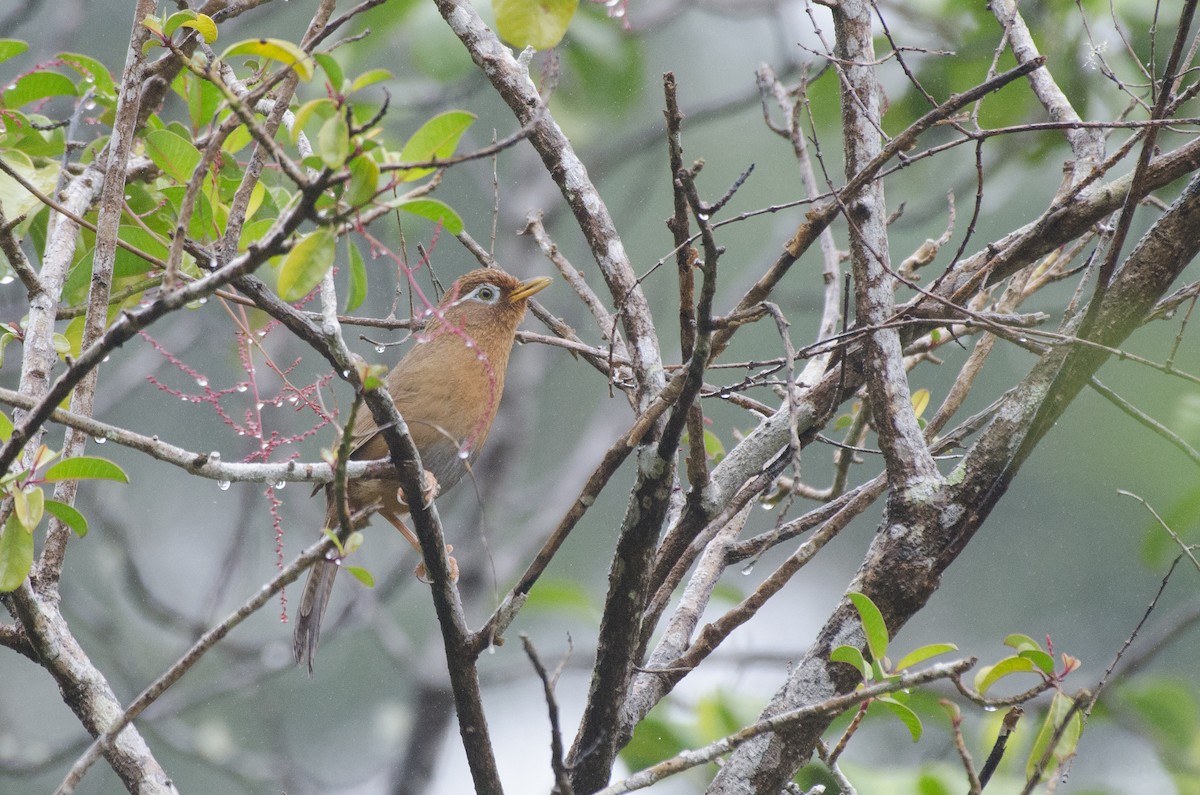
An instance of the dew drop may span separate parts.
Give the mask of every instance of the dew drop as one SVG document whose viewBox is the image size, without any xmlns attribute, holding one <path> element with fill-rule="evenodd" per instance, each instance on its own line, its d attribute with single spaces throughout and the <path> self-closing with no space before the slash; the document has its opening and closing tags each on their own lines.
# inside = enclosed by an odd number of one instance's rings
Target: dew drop
<svg viewBox="0 0 1200 795">
<path fill-rule="evenodd" d="M 386 350 L 385 346 L 381 345 L 376 345 L 374 349 L 377 354 L 383 354 Z"/>
<path fill-rule="evenodd" d="M 238 383 L 235 388 L 237 392 L 243 393 L 247 391 L 248 387 L 247 383 Z"/>
<path fill-rule="evenodd" d="M 487 357 L 484 353 L 480 352 L 479 351 L 476 358 L 480 361 L 487 361 Z"/>
<path fill-rule="evenodd" d="M 260 401 L 256 403 L 256 410 L 260 410 L 261 411 L 264 407 L 265 406 L 264 402 Z"/>
<path fill-rule="evenodd" d="M 223 491 L 227 491 L 231 485 L 230 481 L 226 480 L 218 480 L 217 483 L 218 488 Z"/>
<path fill-rule="evenodd" d="M 287 484 L 287 482 L 283 480 L 278 480 L 274 485 L 274 489 L 281 490 L 285 488 Z"/>
<path fill-rule="evenodd" d="M 237 435 L 241 436 L 245 436 L 245 431 L 243 430 L 238 430 L 237 433 Z"/>
<path fill-rule="evenodd" d="M 294 404 L 298 402 L 299 398 L 295 395 L 291 395 L 287 399 L 289 403 Z"/>
<path fill-rule="evenodd" d="M 211 451 L 208 456 L 209 461 L 213 463 L 219 462 L 221 458 L 219 451 Z"/>
<path fill-rule="evenodd" d="M 422 313 L 422 317 L 428 317 L 432 316 L 433 312 L 433 308 L 426 308 Z"/>
<path fill-rule="evenodd" d="M 487 648 L 487 653 L 490 655 L 494 655 L 496 652 L 496 648 L 495 644 L 489 644 Z"/>
<path fill-rule="evenodd" d="M 993 705 L 988 704 L 983 707 L 985 712 L 997 712 L 997 707 Z"/>
<path fill-rule="evenodd" d="M 465 348 L 471 349 L 475 347 L 474 341 L 470 339 L 466 339 L 464 342 Z"/>
<path fill-rule="evenodd" d="M 105 363 L 109 361 L 110 357 L 111 356 L 107 355 L 102 359 L 102 363 Z"/>
<path fill-rule="evenodd" d="M 104 436 L 96 436 L 92 439 L 97 445 L 101 445 L 107 443 L 107 438 Z"/>
<path fill-rule="evenodd" d="M 1 278 L 0 279 L 0 285 L 7 285 L 11 283 L 15 280 L 15 276 L 12 274 L 8 274 Z"/>
<path fill-rule="evenodd" d="M 350 374 L 350 372 L 347 368 L 347 370 L 343 370 L 341 374 L 343 378 L 348 378 Z"/>
<path fill-rule="evenodd" d="M 196 303 L 200 305 L 205 305 L 208 301 L 207 297 L 200 297 L 197 301 Z"/>
<path fill-rule="evenodd" d="M 209 382 L 206 378 L 201 377 L 196 379 L 196 384 L 202 388 L 207 387 Z"/>
<path fill-rule="evenodd" d="M 753 571 L 755 566 L 756 560 L 751 560 L 742 568 L 740 573 L 744 576 L 749 576 Z"/>
<path fill-rule="evenodd" d="M 89 100 L 84 106 L 85 110 L 92 110 L 96 108 L 97 104 L 94 100 Z"/>
<path fill-rule="evenodd" d="M 180 399 L 184 402 L 188 402 L 190 399 L 188 395 L 180 395 Z"/>
<path fill-rule="evenodd" d="M 470 450 L 464 447 L 458 450 L 457 457 L 461 460 L 467 460 L 470 456 Z"/>
</svg>

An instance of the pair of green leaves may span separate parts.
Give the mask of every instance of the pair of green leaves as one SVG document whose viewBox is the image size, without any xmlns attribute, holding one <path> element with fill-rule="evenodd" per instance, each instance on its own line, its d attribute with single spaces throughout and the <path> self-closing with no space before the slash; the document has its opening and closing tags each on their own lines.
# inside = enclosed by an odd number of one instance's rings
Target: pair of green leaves
<svg viewBox="0 0 1200 795">
<path fill-rule="evenodd" d="M 340 561 L 355 551 L 362 545 L 364 538 L 363 534 L 359 531 L 352 532 L 345 542 L 341 541 L 335 532 L 327 528 L 322 531 L 333 543 L 338 552 L 338 560 Z M 373 588 L 375 584 L 374 577 L 369 571 L 362 567 L 342 564 L 340 567 L 368 588 Z"/>
<path fill-rule="evenodd" d="M 74 506 L 45 497 L 42 484 L 73 480 L 109 480 L 126 483 L 129 479 L 121 468 L 107 459 L 87 456 L 79 456 L 49 464 L 57 456 L 43 445 L 39 449 L 30 470 L 10 475 L 1 480 L 5 495 L 13 500 L 13 509 L 0 532 L 0 592 L 11 592 L 20 586 L 32 568 L 34 548 L 33 532 L 47 513 L 60 520 L 80 537 L 86 535 L 88 525 L 85 518 Z M 5 415 L 0 414 L 0 438 L 7 440 L 11 435 L 13 426 Z M 36 470 L 50 464 L 39 477 Z"/>
<path fill-rule="evenodd" d="M 846 645 L 837 647 L 831 654 L 830 660 L 852 665 L 862 674 L 864 685 L 896 680 L 900 672 L 936 656 L 957 650 L 957 646 L 949 643 L 931 644 L 916 649 L 904 655 L 894 667 L 890 666 L 886 657 L 889 643 L 889 634 L 882 613 L 868 596 L 853 591 L 847 596 L 859 614 L 866 638 L 866 646 L 871 658 L 869 663 L 858 648 Z M 923 731 L 921 720 L 905 703 L 908 697 L 903 691 L 873 698 L 894 714 L 909 730 L 914 742 L 919 740 Z"/>
</svg>

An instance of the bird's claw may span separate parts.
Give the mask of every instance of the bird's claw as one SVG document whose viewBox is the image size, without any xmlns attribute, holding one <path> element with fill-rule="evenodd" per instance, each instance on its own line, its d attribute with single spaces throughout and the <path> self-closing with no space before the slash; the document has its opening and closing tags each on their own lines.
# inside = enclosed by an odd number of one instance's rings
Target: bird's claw
<svg viewBox="0 0 1200 795">
<path fill-rule="evenodd" d="M 434 499 L 440 492 L 440 485 L 432 472 L 428 470 L 424 470 L 424 484 L 422 490 L 423 507 L 428 507 L 432 504 Z"/>
<path fill-rule="evenodd" d="M 445 549 L 447 554 L 448 569 L 451 582 L 456 582 L 459 576 L 459 569 L 455 558 L 449 554 L 453 551 L 453 545 L 447 544 Z M 432 582 L 428 575 L 424 559 L 415 567 L 414 574 L 422 583 L 429 584 Z"/>
<path fill-rule="evenodd" d="M 440 492 L 440 485 L 437 480 L 435 475 L 429 470 L 424 470 L 423 484 L 421 490 L 422 507 L 428 508 L 432 504 L 434 499 Z M 397 501 L 401 507 L 407 509 L 408 505 L 404 497 L 403 490 L 397 487 L 396 493 Z"/>
</svg>

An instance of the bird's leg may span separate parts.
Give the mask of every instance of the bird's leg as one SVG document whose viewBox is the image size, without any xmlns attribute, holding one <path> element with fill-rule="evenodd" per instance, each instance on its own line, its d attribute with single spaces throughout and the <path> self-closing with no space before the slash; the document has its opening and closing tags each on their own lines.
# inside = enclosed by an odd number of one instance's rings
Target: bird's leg
<svg viewBox="0 0 1200 795">
<path fill-rule="evenodd" d="M 419 540 L 416 535 L 400 518 L 399 514 L 386 510 L 379 510 L 380 514 L 393 525 L 419 554 L 423 555 Z M 422 498 L 427 506 L 431 504 L 438 491 L 439 487 L 435 477 L 430 471 L 426 470 L 424 487 L 422 491 Z M 453 550 L 453 545 L 446 544 L 446 551 L 448 558 L 448 565 L 451 581 L 458 581 L 458 566 L 456 561 L 450 554 Z M 414 570 L 414 574 L 423 582 L 429 583 L 423 558 Z M 398 490 L 398 498 L 402 506 L 407 506 Z"/>
</svg>

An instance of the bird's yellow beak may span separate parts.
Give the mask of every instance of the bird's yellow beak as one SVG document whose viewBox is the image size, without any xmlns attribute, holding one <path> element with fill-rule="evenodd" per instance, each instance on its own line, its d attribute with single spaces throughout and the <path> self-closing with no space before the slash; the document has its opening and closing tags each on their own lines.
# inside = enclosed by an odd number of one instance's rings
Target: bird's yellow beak
<svg viewBox="0 0 1200 795">
<path fill-rule="evenodd" d="M 520 286 L 508 296 L 510 304 L 515 304 L 533 295 L 551 284 L 552 280 L 547 277 L 538 277 L 522 282 Z"/>
</svg>

